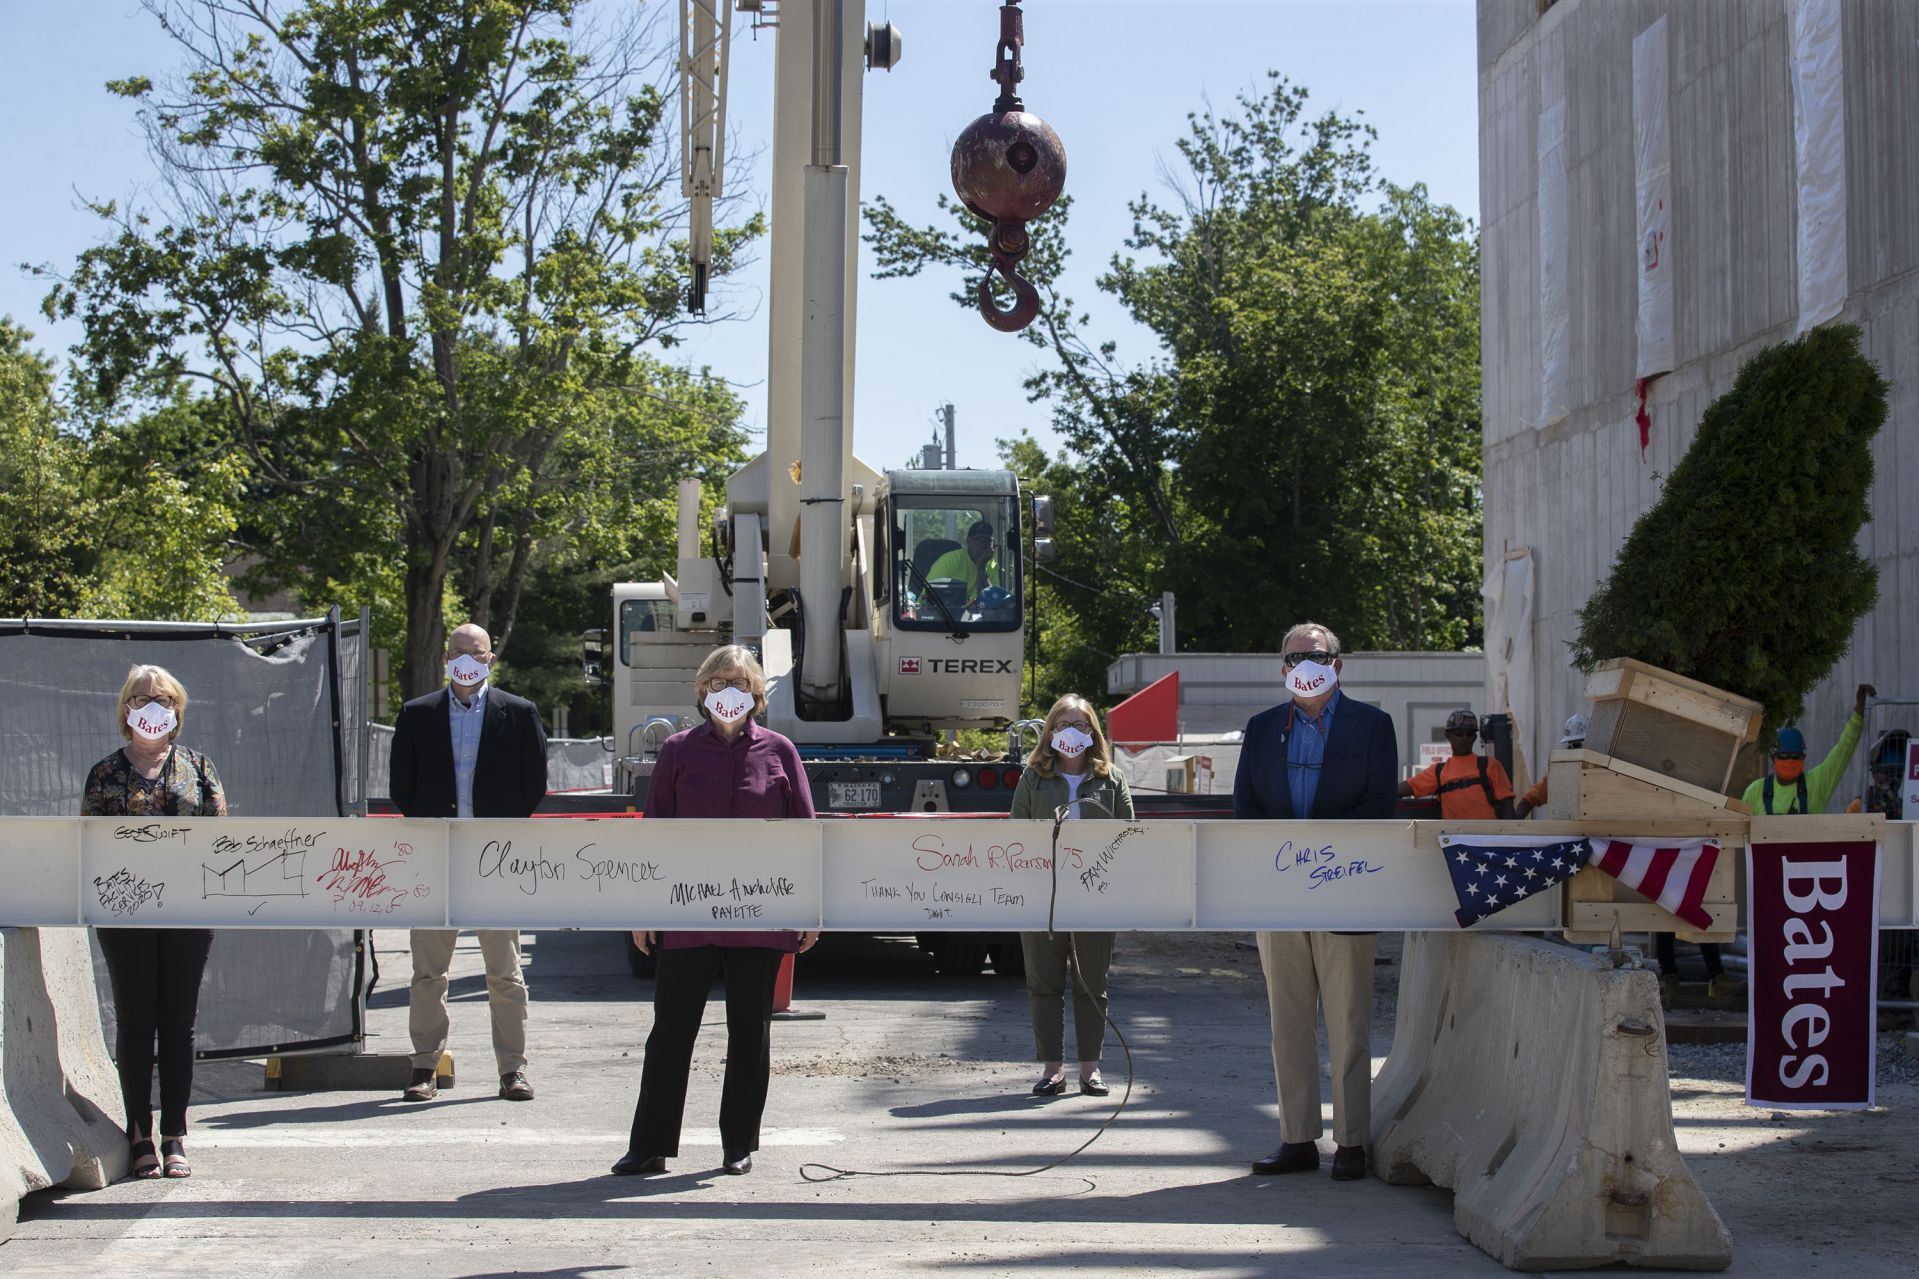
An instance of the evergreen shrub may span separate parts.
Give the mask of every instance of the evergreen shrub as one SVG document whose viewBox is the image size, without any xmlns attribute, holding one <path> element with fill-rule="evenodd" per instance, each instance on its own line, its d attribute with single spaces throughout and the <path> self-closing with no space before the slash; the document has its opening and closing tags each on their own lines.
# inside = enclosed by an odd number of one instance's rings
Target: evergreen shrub
<svg viewBox="0 0 1919 1279">
<path fill-rule="evenodd" d="M 1661 497 L 1634 525 L 1607 580 L 1582 608 L 1573 661 L 1584 672 L 1616 656 L 1638 659 L 1762 703 L 1766 736 L 1798 717 L 1806 696 L 1846 652 L 1855 623 L 1877 600 L 1877 569 L 1857 551 L 1857 533 L 1870 515 L 1867 499 L 1874 475 L 1871 442 L 1886 417 L 1886 384 L 1860 349 L 1856 326 L 1827 326 L 1760 352 L 1742 368 L 1732 389 L 1708 406 L 1693 444 L 1665 483 Z"/>
</svg>

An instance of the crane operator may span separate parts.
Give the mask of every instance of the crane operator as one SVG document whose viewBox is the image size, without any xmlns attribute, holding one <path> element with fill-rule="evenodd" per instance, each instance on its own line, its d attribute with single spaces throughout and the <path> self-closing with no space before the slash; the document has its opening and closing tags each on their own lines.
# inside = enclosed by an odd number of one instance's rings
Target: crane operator
<svg viewBox="0 0 1919 1279">
<path fill-rule="evenodd" d="M 965 584 L 967 608 L 976 606 L 986 590 L 996 585 L 1000 575 L 1000 568 L 994 546 L 994 530 L 991 522 L 981 519 L 974 522 L 969 528 L 964 546 L 948 552 L 935 561 L 926 576 L 930 580 L 955 579 Z"/>
</svg>

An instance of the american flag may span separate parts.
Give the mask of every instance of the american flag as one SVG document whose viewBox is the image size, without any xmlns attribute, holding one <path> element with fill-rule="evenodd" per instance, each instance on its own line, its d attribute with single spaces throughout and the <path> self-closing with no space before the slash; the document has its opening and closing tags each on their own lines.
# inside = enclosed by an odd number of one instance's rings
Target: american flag
<svg viewBox="0 0 1919 1279">
<path fill-rule="evenodd" d="M 1463 927 L 1562 882 L 1589 862 L 1697 928 L 1711 927 L 1711 915 L 1701 904 L 1720 850 L 1709 839 L 1660 844 L 1610 838 L 1440 835 L 1440 843 L 1459 905 L 1454 917 Z"/>
<path fill-rule="evenodd" d="M 1549 839 L 1520 836 L 1440 836 L 1440 842 L 1459 905 L 1454 916 L 1462 928 L 1564 881 L 1585 865 L 1593 849 L 1584 837 Z"/>
<path fill-rule="evenodd" d="M 1628 840 L 1594 838 L 1591 863 L 1696 928 L 1709 930 L 1713 919 L 1702 903 L 1720 851 L 1716 843 L 1702 839 L 1661 843 L 1635 842 Z"/>
</svg>

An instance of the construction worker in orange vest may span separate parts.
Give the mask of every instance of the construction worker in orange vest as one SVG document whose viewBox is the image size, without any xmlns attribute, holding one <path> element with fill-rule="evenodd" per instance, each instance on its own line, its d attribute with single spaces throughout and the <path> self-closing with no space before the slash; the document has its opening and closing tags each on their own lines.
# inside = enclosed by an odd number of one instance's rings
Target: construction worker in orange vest
<svg viewBox="0 0 1919 1279">
<path fill-rule="evenodd" d="M 1479 755 L 1474 749 L 1479 733 L 1479 722 L 1472 710 L 1460 709 L 1449 714 L 1444 732 L 1454 754 L 1398 784 L 1399 797 L 1439 797 L 1442 818 L 1450 820 L 1512 819 L 1514 815 L 1514 791 L 1505 768 L 1498 760 Z"/>
</svg>

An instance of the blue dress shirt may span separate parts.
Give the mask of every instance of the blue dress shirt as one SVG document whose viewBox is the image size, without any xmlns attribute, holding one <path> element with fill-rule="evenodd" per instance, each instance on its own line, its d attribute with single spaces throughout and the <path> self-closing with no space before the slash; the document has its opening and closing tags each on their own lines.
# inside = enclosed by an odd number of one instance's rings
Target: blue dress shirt
<svg viewBox="0 0 1919 1279">
<path fill-rule="evenodd" d="M 466 819 L 473 816 L 473 781 L 485 717 L 485 696 L 488 685 L 482 682 L 469 703 L 463 704 L 457 695 L 449 689 L 448 702 L 456 791 L 456 816 Z"/>
<path fill-rule="evenodd" d="M 1289 790 L 1293 813 L 1298 820 L 1310 818 L 1320 779 L 1320 771 L 1324 760 L 1326 744 L 1341 694 L 1336 687 L 1317 719 L 1310 719 L 1295 709 L 1289 717 L 1293 726 L 1286 736 Z"/>
</svg>

